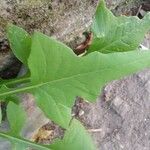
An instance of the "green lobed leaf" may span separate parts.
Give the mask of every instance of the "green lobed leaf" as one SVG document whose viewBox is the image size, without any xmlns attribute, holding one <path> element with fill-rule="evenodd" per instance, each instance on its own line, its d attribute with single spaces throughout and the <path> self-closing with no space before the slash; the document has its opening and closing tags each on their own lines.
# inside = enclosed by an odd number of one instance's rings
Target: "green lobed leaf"
<svg viewBox="0 0 150 150">
<path fill-rule="evenodd" d="M 52 144 L 50 147 L 55 150 L 96 150 L 96 149 L 91 138 L 84 127 L 82 125 L 79 121 L 74 119 L 71 124 L 70 126 L 65 133 L 63 140 L 56 141 L 56 143 Z"/>
<path fill-rule="evenodd" d="M 76 56 L 70 49 L 63 44 L 52 39 L 40 33 L 36 32 L 33 37 L 32 44 L 31 53 L 29 57 L 29 66 L 31 73 L 31 79 L 32 85 L 28 87 L 31 91 L 36 97 L 36 101 L 38 105 L 45 113 L 49 118 L 63 127 L 67 128 L 70 118 L 70 109 L 74 103 L 75 97 L 80 96 L 86 99 L 94 102 L 99 94 L 100 89 L 108 82 L 112 80 L 117 79 L 137 71 L 143 68 L 150 66 L 150 52 L 135 51 L 131 52 L 122 53 L 102 54 L 98 52 L 91 53 L 91 54 L 81 58 Z"/>
<path fill-rule="evenodd" d="M 13 135 L 18 136 L 20 136 L 20 133 L 22 128 L 24 124 L 26 119 L 26 115 L 24 111 L 23 111 L 21 107 L 20 107 L 16 104 L 15 103 L 10 101 L 7 107 L 7 115 L 11 129 L 10 133 Z"/>
<path fill-rule="evenodd" d="M 32 38 L 32 42 L 31 51 L 30 55 L 28 59 L 28 65 L 31 72 L 31 78 L 30 76 L 31 83 L 18 88 L 8 88 L 4 84 L 0 93 L 0 97 L 3 97 L 22 92 L 30 92 L 34 94 L 38 105 L 45 113 L 50 119 L 64 128 L 68 129 L 63 141 L 57 143 L 59 148 L 59 146 L 66 148 L 71 148 L 72 139 L 68 140 L 71 132 L 74 132 L 75 136 L 77 136 L 76 132 L 80 130 L 75 129 L 76 125 L 78 128 L 78 123 L 70 129 L 69 125 L 71 118 L 71 107 L 73 106 L 74 102 L 76 96 L 80 96 L 90 101 L 94 101 L 99 94 L 99 90 L 108 82 L 112 80 L 120 78 L 124 76 L 145 68 L 150 67 L 150 51 L 136 51 L 120 53 L 103 54 L 98 52 L 94 52 L 84 57 L 77 57 L 72 51 L 72 50 L 63 44 L 36 31 Z M 12 133 L 8 134 L 0 132 L 0 137 L 8 138 L 11 141 L 15 143 L 23 143 L 26 145 L 46 150 L 47 146 L 39 145 L 26 140 L 19 137 L 19 134 L 23 124 L 24 124 L 22 119 L 20 120 L 21 113 L 22 109 L 18 108 L 16 104 L 12 105 L 10 101 L 10 106 L 15 108 L 17 113 L 15 114 L 20 114 L 17 120 L 15 117 L 15 122 L 16 123 L 12 123 L 14 120 L 10 119 L 15 115 L 12 108 L 7 108 L 11 110 L 9 110 L 10 117 L 8 117 L 9 121 L 12 128 Z M 77 145 L 81 146 L 85 147 L 87 143 L 88 139 L 84 141 L 86 144 L 82 145 L 79 142 L 83 140 L 76 139 L 78 144 L 73 146 L 78 149 Z M 85 135 L 85 131 L 81 131 L 82 134 Z M 17 128 L 14 126 L 17 122 Z M 68 142 L 68 145 L 65 144 Z"/>
<path fill-rule="evenodd" d="M 31 73 L 31 84 L 24 85 L 24 87 L 15 88 L 11 88 L 4 90 L 0 91 L 0 97 L 2 97 L 22 92 L 30 92 L 35 95 L 38 106 L 45 112 L 46 116 L 59 125 L 64 128 L 68 128 L 69 123 L 71 119 L 71 107 L 73 106 L 76 96 L 80 96 L 90 101 L 95 101 L 98 95 L 101 88 L 108 82 L 112 80 L 120 78 L 124 76 L 138 71 L 142 69 L 150 66 L 150 51 L 134 51 L 130 52 L 118 53 L 103 54 L 98 52 L 94 52 L 84 57 L 78 57 L 74 54 L 70 48 L 59 42 L 40 33 L 36 32 L 32 38 L 32 43 L 31 52 L 29 58 L 28 63 Z"/>
<path fill-rule="evenodd" d="M 29 56 L 30 52 L 31 42 L 31 38 L 30 36 L 26 31 L 19 27 L 11 24 L 8 24 L 7 30 L 7 34 L 10 44 L 12 50 L 15 55 L 22 63 L 27 64 L 27 60 Z"/>
<path fill-rule="evenodd" d="M 149 13 L 141 20 L 134 16 L 127 17 L 125 16 L 116 17 L 112 14 L 110 10 L 107 9 L 104 0 L 101 0 L 99 5 L 97 8 L 95 16 L 93 20 L 92 29 L 94 36 L 92 43 L 88 49 L 88 53 L 95 51 L 98 51 L 103 53 L 120 52 L 136 50 L 143 39 L 146 32 L 150 31 L 150 13 Z"/>
<path fill-rule="evenodd" d="M 95 101 L 95 100 L 99 94 L 100 89 L 108 82 L 112 80 L 120 78 L 126 75 L 130 74 L 139 70 L 150 66 L 150 51 L 138 51 L 119 53 L 103 54 L 96 52 L 90 54 L 84 57 L 78 57 L 72 52 L 70 48 L 59 42 L 40 33 L 36 32 L 32 38 L 32 45 L 31 52 L 29 58 L 29 66 L 31 73 L 31 84 L 24 87 L 8 89 L 5 92 L 4 90 L 0 92 L 0 97 L 26 91 L 31 92 L 35 95 L 37 104 L 45 113 L 50 119 L 64 128 L 68 128 L 69 123 L 71 118 L 71 107 L 73 106 L 74 102 L 76 96 L 80 96 L 90 101 Z"/>
</svg>

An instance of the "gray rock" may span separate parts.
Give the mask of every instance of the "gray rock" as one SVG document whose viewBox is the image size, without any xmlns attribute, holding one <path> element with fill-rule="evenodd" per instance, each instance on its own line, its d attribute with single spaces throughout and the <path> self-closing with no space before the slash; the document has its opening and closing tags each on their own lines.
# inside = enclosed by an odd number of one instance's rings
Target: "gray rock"
<svg viewBox="0 0 150 150">
<path fill-rule="evenodd" d="M 23 137 L 28 139 L 32 139 L 35 134 L 37 133 L 39 128 L 41 128 L 41 127 L 49 122 L 49 119 L 45 117 L 44 113 L 36 106 L 34 97 L 30 94 L 23 94 L 19 97 L 21 97 L 21 102 L 22 100 L 21 104 L 25 110 L 27 115 L 27 119 L 25 124 L 22 130 L 22 135 Z"/>
<path fill-rule="evenodd" d="M 4 31 L 8 22 L 11 22 L 16 24 L 26 29 L 27 31 L 32 32 L 35 30 L 38 30 L 48 35 L 53 36 L 62 41 L 66 43 L 70 43 L 72 41 L 76 41 L 76 42 L 82 37 L 82 33 L 88 28 L 91 23 L 92 17 L 94 14 L 96 5 L 98 1 L 99 0 L 84 0 L 80 1 L 76 0 L 71 1 L 69 0 L 62 1 L 56 0 L 48 1 L 50 0 L 37 0 L 39 1 L 31 0 L 24 0 L 20 1 L 8 0 L 0 0 L 0 11 L 2 12 L 0 15 L 0 37 L 4 37 L 5 33 Z"/>
<path fill-rule="evenodd" d="M 0 43 L 0 72 L 2 70 L 9 65 L 12 61 L 12 54 L 8 51 L 10 50 L 8 44 L 7 40 L 3 39 L 3 41 L 1 38 Z"/>
</svg>

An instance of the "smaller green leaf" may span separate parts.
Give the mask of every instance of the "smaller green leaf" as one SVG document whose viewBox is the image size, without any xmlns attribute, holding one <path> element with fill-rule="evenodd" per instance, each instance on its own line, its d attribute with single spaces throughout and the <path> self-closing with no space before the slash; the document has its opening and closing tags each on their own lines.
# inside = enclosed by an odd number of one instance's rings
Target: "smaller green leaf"
<svg viewBox="0 0 150 150">
<path fill-rule="evenodd" d="M 149 31 L 150 27 L 150 13 L 147 14 L 143 19 L 139 19 L 139 18 L 135 16 L 125 17 L 127 16 L 122 16 L 118 17 L 114 16 L 112 12 L 106 8 L 106 6 L 104 0 L 101 0 L 99 5 L 97 8 L 96 12 L 91 29 L 94 35 L 92 43 L 88 49 L 88 53 L 95 51 L 98 51 L 104 53 L 120 52 L 136 50 L 144 38 L 144 35 Z"/>
<path fill-rule="evenodd" d="M 55 142 L 55 143 L 51 145 L 51 148 L 55 150 L 94 150 L 96 149 L 90 136 L 87 132 L 85 128 L 83 126 L 79 121 L 74 119 L 74 121 L 73 119 L 69 128 L 68 128 L 64 136 L 63 140 L 59 140 Z"/>
<path fill-rule="evenodd" d="M 13 102 L 10 101 L 7 107 L 7 114 L 8 120 L 10 124 L 11 129 L 10 133 L 14 136 L 19 136 L 20 134 L 20 132 L 24 124 L 26 119 L 26 115 L 22 108 L 18 105 Z"/>
<path fill-rule="evenodd" d="M 11 24 L 9 24 L 7 28 L 7 34 L 10 44 L 12 50 L 15 55 L 22 63 L 27 64 L 27 60 L 29 56 L 30 52 L 31 42 L 31 38 L 29 34 L 24 30 L 21 28 Z"/>
</svg>

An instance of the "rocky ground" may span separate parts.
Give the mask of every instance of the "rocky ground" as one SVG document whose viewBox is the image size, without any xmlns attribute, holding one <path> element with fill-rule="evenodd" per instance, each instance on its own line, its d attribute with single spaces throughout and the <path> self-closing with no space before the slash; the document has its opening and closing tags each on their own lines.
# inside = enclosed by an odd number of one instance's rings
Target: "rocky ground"
<svg viewBox="0 0 150 150">
<path fill-rule="evenodd" d="M 145 70 L 141 72 L 118 81 L 114 81 L 105 87 L 100 97 L 98 98 L 96 103 L 88 103 L 79 98 L 77 106 L 79 112 L 77 118 L 80 119 L 92 136 L 97 146 L 98 150 L 149 150 L 150 148 L 150 103 L 150 70 Z M 20 62 L 14 58 L 10 51 L 6 38 L 5 28 L 7 23 L 10 22 L 14 23 L 24 28 L 29 32 L 33 32 L 33 30 L 39 30 L 64 42 L 74 49 L 80 42 L 84 40 L 82 33 L 89 28 L 98 0 L 71 0 L 73 1 L 66 0 L 62 1 L 56 0 L 47 1 L 49 0 L 38 1 L 30 0 L 0 0 L 0 76 L 4 78 L 12 78 L 16 76 L 20 70 L 21 66 Z M 63 135 L 63 130 L 49 121 L 48 119 L 44 117 L 41 111 L 35 106 L 33 97 L 30 95 L 21 95 L 22 100 L 22 104 L 25 108 L 28 114 L 28 120 L 23 132 L 23 135 L 39 142 L 48 142 L 55 138 Z M 117 15 L 121 14 L 130 15 L 134 15 L 138 14 L 141 18 L 145 11 L 150 11 L 150 4 L 149 0 L 145 1 L 139 0 L 107 0 L 107 3 L 110 9 Z M 150 34 L 147 34 L 143 43 L 145 46 L 150 48 Z M 9 150 L 9 144 L 5 142 L 0 142 L 0 150 Z M 5 120 L 0 128 L 6 129 L 7 125 Z M 42 136 L 41 132 L 45 133 L 46 137 Z M 34 119 L 34 125 L 32 124 Z"/>
</svg>

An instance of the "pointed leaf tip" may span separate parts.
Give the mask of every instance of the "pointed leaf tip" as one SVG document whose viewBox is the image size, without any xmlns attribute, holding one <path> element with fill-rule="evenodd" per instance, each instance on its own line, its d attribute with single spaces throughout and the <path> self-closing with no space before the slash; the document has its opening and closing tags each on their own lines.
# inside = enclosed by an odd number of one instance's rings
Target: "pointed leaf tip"
<svg viewBox="0 0 150 150">
<path fill-rule="evenodd" d="M 100 7 L 106 7 L 106 3 L 105 0 L 100 0 L 98 5 L 98 9 Z"/>
<path fill-rule="evenodd" d="M 29 34 L 23 29 L 17 26 L 10 23 L 8 23 L 7 28 L 7 35 L 10 45 L 11 48 L 14 54 L 22 63 L 27 64 L 27 62 L 30 52 L 31 42 L 31 38 Z"/>
</svg>

